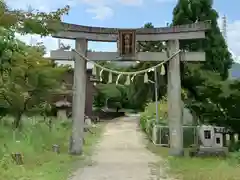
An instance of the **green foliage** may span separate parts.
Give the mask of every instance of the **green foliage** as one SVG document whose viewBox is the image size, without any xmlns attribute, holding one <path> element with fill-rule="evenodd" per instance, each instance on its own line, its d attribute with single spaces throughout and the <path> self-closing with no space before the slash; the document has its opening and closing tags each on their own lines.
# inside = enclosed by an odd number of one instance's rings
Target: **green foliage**
<svg viewBox="0 0 240 180">
<path fill-rule="evenodd" d="M 22 177 L 30 178 L 36 176 L 35 168 L 39 168 L 41 166 L 45 166 L 52 161 L 52 162 L 57 163 L 60 159 L 68 163 L 72 160 L 64 154 L 58 157 L 59 159 L 58 161 L 51 149 L 53 144 L 58 144 L 61 148 L 61 152 L 67 152 L 67 146 L 66 142 L 69 140 L 67 138 L 70 131 L 70 126 L 69 122 L 67 127 L 62 127 L 61 122 L 57 122 L 54 129 L 50 132 L 47 125 L 39 118 L 24 118 L 24 127 L 21 131 L 17 130 L 16 131 L 12 131 L 11 121 L 14 119 L 7 117 L 1 121 L 0 141 L 4 148 L 1 148 L 0 155 L 1 162 L 0 166 L 0 170 L 2 179 L 19 179 Z M 11 158 L 11 153 L 20 153 L 23 155 L 23 159 L 24 163 L 23 168 L 26 168 L 26 172 L 31 166 L 32 172 L 27 174 L 15 165 Z M 47 176 L 49 172 L 45 172 L 47 173 L 42 175 L 38 175 L 41 180 L 42 176 Z"/>
<path fill-rule="evenodd" d="M 209 123 L 227 127 L 239 133 L 239 116 L 236 110 L 240 107 L 238 102 L 240 93 L 238 84 L 238 81 L 233 81 L 225 80 L 228 76 L 228 71 L 232 64 L 232 58 L 230 53 L 228 50 L 227 45 L 221 33 L 217 24 L 218 13 L 213 8 L 213 0 L 190 1 L 186 0 L 179 0 L 173 12 L 173 21 L 172 25 L 177 25 L 193 23 L 200 21 L 211 20 L 211 29 L 206 32 L 206 40 L 188 40 L 180 41 L 181 48 L 190 51 L 197 51 L 201 50 L 206 52 L 206 61 L 202 65 L 198 64 L 192 64 L 188 63 L 182 64 L 182 85 L 187 91 L 187 97 L 185 102 L 190 110 L 197 115 L 202 123 L 208 122 Z"/>
<path fill-rule="evenodd" d="M 230 53 L 228 50 L 227 45 L 221 33 L 217 23 L 218 15 L 215 9 L 213 9 L 213 0 L 203 0 L 199 1 L 191 0 L 180 0 L 177 4 L 173 11 L 173 25 L 178 25 L 194 23 L 198 21 L 202 21 L 211 20 L 211 29 L 206 32 L 206 40 L 183 40 L 180 44 L 181 49 L 185 49 L 190 51 L 194 51 L 203 50 L 206 52 L 206 61 L 204 64 L 203 68 L 206 69 L 217 72 L 221 75 L 222 78 L 228 78 L 228 70 L 231 66 L 233 61 Z"/>
<path fill-rule="evenodd" d="M 240 163 L 240 149 L 239 151 L 240 146 L 238 142 L 238 145 L 234 146 L 236 147 L 232 147 L 235 148 L 235 152 L 230 153 L 229 160 L 229 161 L 231 164 L 235 164 L 239 165 Z M 236 148 L 237 147 L 239 148 Z"/>
<path fill-rule="evenodd" d="M 157 130 L 157 136 L 156 143 L 159 143 L 160 141 L 160 129 L 161 127 L 161 131 L 162 135 L 163 135 L 165 131 L 168 135 L 169 131 L 169 128 L 167 127 L 162 128 L 161 125 L 163 126 L 168 126 L 167 115 L 168 108 L 167 103 L 167 99 L 165 98 L 163 98 L 158 104 L 159 119 L 160 120 L 156 121 L 156 106 L 154 102 L 148 103 L 149 104 L 145 107 L 145 111 L 141 113 L 140 118 L 140 126 L 144 132 L 148 135 L 150 139 L 152 138 L 152 134 L 153 126 L 155 125 L 159 125 L 160 127 L 158 127 Z M 193 127 L 185 127 L 183 130 L 184 147 L 188 148 L 188 147 L 196 142 L 194 142 L 195 138 L 195 131 Z"/>
<path fill-rule="evenodd" d="M 146 102 L 150 99 L 155 100 L 154 85 L 149 83 L 145 84 L 143 84 L 143 76 L 136 76 L 134 82 L 130 85 L 134 95 L 135 102 L 141 104 L 146 105 Z M 138 42 L 137 47 L 137 51 L 140 52 L 161 52 L 166 49 L 162 41 L 152 41 L 150 42 Z M 160 77 L 158 72 L 158 90 L 159 98 L 165 95 L 167 89 L 163 87 L 166 85 L 166 77 L 162 76 L 161 75 Z M 129 72 L 130 71 L 142 70 L 153 66 L 159 63 L 157 62 L 142 62 L 144 63 L 140 63 L 135 67 L 129 68 Z M 148 78 L 153 81 L 155 81 L 153 72 L 149 72 L 148 74 Z M 143 28 L 154 28 L 153 24 L 151 23 L 146 23 Z M 157 70 L 159 73 L 159 68 Z"/>
<path fill-rule="evenodd" d="M 0 27 L 1 27 L 15 31 L 16 31 L 22 34 L 38 34 L 44 36 L 54 33 L 60 28 L 60 24 L 61 16 L 68 13 L 70 7 L 69 6 L 65 6 L 64 8 L 48 13 L 41 12 L 37 10 L 31 10 L 27 11 L 10 9 L 6 4 L 5 2 L 1 0 L 0 3 L 0 18 L 1 16 Z"/>
<path fill-rule="evenodd" d="M 41 103 L 45 102 L 49 102 L 52 94 L 57 93 L 60 89 L 60 79 L 62 75 L 68 68 L 62 67 L 53 67 L 53 63 L 42 56 L 45 54 L 37 46 L 33 47 L 28 46 L 14 37 L 14 35 L 12 31 L 0 28 L 1 29 L 0 34 L 1 36 L 0 43 L 0 107 L 3 111 L 2 116 L 8 113 L 12 115 L 16 118 L 14 125 L 16 128 L 20 126 L 20 122 L 22 114 L 33 110 L 37 108 Z"/>
<path fill-rule="evenodd" d="M 95 95 L 95 105 L 98 106 L 106 106 L 110 108 L 120 108 L 124 105 L 126 97 L 125 89 L 126 87 L 124 86 L 112 84 L 99 84 L 95 87 L 98 89 L 98 93 L 96 97 Z"/>
<path fill-rule="evenodd" d="M 120 99 L 121 93 L 119 90 L 117 85 L 113 84 L 98 84 L 96 87 L 99 91 L 109 98 L 115 98 L 119 97 Z"/>
<path fill-rule="evenodd" d="M 43 56 L 46 50 L 41 42 L 34 46 L 29 46 L 15 38 L 15 33 L 26 34 L 37 34 L 43 36 L 54 34 L 61 28 L 61 16 L 68 13 L 69 6 L 57 10 L 53 12 L 46 13 L 35 10 L 24 11 L 20 10 L 10 9 L 4 1 L 0 0 L 0 118 L 1 122 L 0 141 L 2 147 L 0 150 L 0 167 L 1 179 L 36 179 L 40 180 L 55 179 L 67 179 L 73 161 L 79 159 L 75 157 L 73 158 L 68 155 L 68 139 L 70 132 L 70 122 L 56 122 L 52 118 L 51 121 L 46 117 L 40 119 L 22 117 L 25 115 L 32 115 L 36 113 L 45 115 L 52 110 L 51 99 L 53 94 L 62 93 L 61 84 L 62 75 L 70 67 L 58 66 Z M 11 156 L 12 153 L 22 153 L 24 164 L 20 166 L 16 165 Z M 52 144 L 58 144 L 60 147 L 61 154 L 52 153 Z M 88 154 L 89 147 L 92 143 L 87 136 L 84 152 Z M 13 118 L 8 118 L 8 115 Z"/>
<path fill-rule="evenodd" d="M 159 118 L 157 122 L 156 117 L 156 104 L 152 102 L 147 104 L 147 106 L 145 108 L 144 112 L 141 113 L 140 118 L 140 125 L 143 130 L 143 131 L 147 132 L 148 135 L 151 130 L 154 124 L 159 124 L 166 125 L 167 123 L 167 102 L 165 98 L 158 103 L 158 106 Z"/>
<path fill-rule="evenodd" d="M 121 78 L 119 83 L 118 85 L 114 84 L 99 84 L 95 87 L 99 90 L 97 94 L 94 98 L 94 105 L 97 107 L 102 107 L 108 105 L 109 108 L 117 108 L 133 109 L 138 110 L 144 107 L 145 105 L 145 99 L 143 102 L 137 94 L 136 96 L 136 92 L 133 85 L 128 86 L 122 85 L 125 81 L 125 78 Z M 103 78 L 103 82 L 107 82 L 107 76 Z"/>
<path fill-rule="evenodd" d="M 19 127 L 22 114 L 34 110 L 38 108 L 39 104 L 49 101 L 50 96 L 59 88 L 59 79 L 61 75 L 67 69 L 63 67 L 59 68 L 53 66 L 53 63 L 43 57 L 46 48 L 41 43 L 31 47 L 27 45 L 15 38 L 15 33 L 17 32 L 23 34 L 38 34 L 42 36 L 45 36 L 56 32 L 59 28 L 61 16 L 69 12 L 69 6 L 66 7 L 53 12 L 47 13 L 41 12 L 37 10 L 31 10 L 27 11 L 10 9 L 3 0 L 0 3 L 0 15 L 1 19 L 0 24 L 0 107 L 1 111 L 0 116 L 2 117 L 9 113 L 15 117 L 14 127 Z"/>
<path fill-rule="evenodd" d="M 234 155 L 238 155 L 239 156 L 238 159 L 239 157 L 239 162 L 237 163 L 240 163 L 240 152 L 239 154 L 240 150 L 240 141 L 236 141 L 238 142 L 230 143 L 229 150 L 230 152 L 239 152 L 235 154 L 235 153 L 232 154 Z"/>
</svg>

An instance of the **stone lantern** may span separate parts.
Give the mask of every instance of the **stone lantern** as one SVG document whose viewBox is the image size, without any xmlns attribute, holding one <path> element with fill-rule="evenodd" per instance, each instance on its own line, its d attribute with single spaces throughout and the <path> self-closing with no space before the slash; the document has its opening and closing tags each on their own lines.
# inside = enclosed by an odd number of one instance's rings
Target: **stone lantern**
<svg viewBox="0 0 240 180">
<path fill-rule="evenodd" d="M 67 114 L 68 110 L 72 107 L 72 103 L 69 102 L 65 96 L 63 100 L 60 100 L 55 103 L 55 104 L 57 111 L 57 118 L 63 120 L 68 118 Z"/>
</svg>

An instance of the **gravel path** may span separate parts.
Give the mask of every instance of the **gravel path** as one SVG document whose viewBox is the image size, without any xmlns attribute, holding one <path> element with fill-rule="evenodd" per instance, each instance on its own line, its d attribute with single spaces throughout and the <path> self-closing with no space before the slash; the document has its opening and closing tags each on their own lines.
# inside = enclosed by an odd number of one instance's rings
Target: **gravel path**
<svg viewBox="0 0 240 180">
<path fill-rule="evenodd" d="M 137 125 L 137 117 L 124 117 L 114 121 L 107 124 L 101 141 L 95 149 L 95 154 L 91 157 L 92 161 L 91 165 L 77 171 L 70 180 L 171 180 L 165 174 L 163 169 L 165 162 L 146 149 L 143 141 L 144 137 L 142 133 L 138 130 Z M 163 167 L 158 167 L 161 163 Z"/>
</svg>

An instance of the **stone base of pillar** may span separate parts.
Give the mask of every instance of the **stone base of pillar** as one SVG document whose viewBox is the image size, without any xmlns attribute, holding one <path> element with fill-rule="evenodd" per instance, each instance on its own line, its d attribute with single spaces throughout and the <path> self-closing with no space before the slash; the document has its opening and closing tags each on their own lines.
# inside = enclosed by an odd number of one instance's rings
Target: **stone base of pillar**
<svg viewBox="0 0 240 180">
<path fill-rule="evenodd" d="M 169 149 L 169 155 L 172 156 L 176 157 L 180 157 L 184 156 L 184 150 L 173 149 Z"/>
<path fill-rule="evenodd" d="M 69 143 L 69 154 L 79 156 L 77 155 L 82 155 L 83 153 L 82 148 L 77 148 L 77 150 L 74 146 L 74 141 L 72 137 L 73 136 L 70 136 Z M 84 140 L 82 137 L 81 142 L 82 140 L 81 145 L 82 145 Z"/>
<path fill-rule="evenodd" d="M 153 126 L 152 135 L 152 140 L 155 145 L 157 142 L 157 126 L 155 125 Z"/>
</svg>

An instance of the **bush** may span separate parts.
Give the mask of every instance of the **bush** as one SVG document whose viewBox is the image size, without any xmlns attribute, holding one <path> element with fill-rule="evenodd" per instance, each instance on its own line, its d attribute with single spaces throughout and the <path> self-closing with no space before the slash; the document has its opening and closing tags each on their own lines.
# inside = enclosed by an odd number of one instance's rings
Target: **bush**
<svg viewBox="0 0 240 180">
<path fill-rule="evenodd" d="M 147 133 L 148 130 L 148 132 L 152 131 L 148 128 L 152 128 L 154 124 L 167 124 L 166 118 L 167 112 L 167 104 L 165 99 L 158 103 L 159 117 L 158 122 L 156 119 L 156 107 L 155 102 L 148 103 L 146 107 L 145 108 L 144 112 L 141 113 L 140 118 L 140 125 L 143 131 Z"/>
<path fill-rule="evenodd" d="M 234 152 L 238 151 L 236 152 L 240 151 L 240 141 L 238 141 L 234 143 L 230 143 L 229 150 L 230 152 Z"/>
<path fill-rule="evenodd" d="M 168 111 L 167 102 L 165 98 L 158 103 L 159 120 L 157 122 L 156 119 L 156 107 L 155 102 L 147 103 L 149 104 L 145 107 L 145 111 L 141 113 L 140 120 L 140 125 L 143 131 L 147 134 L 150 139 L 152 138 L 152 130 L 154 125 L 158 125 L 168 126 L 167 117 L 167 109 Z M 192 128 L 184 128 L 183 134 L 184 142 L 184 147 L 188 147 L 194 143 L 194 129 Z M 162 134 L 164 134 L 164 132 L 167 134 L 169 134 L 169 128 L 166 127 L 161 129 Z M 158 127 L 157 134 L 157 142 L 155 143 L 160 143 L 160 138 L 159 129 Z"/>
</svg>

